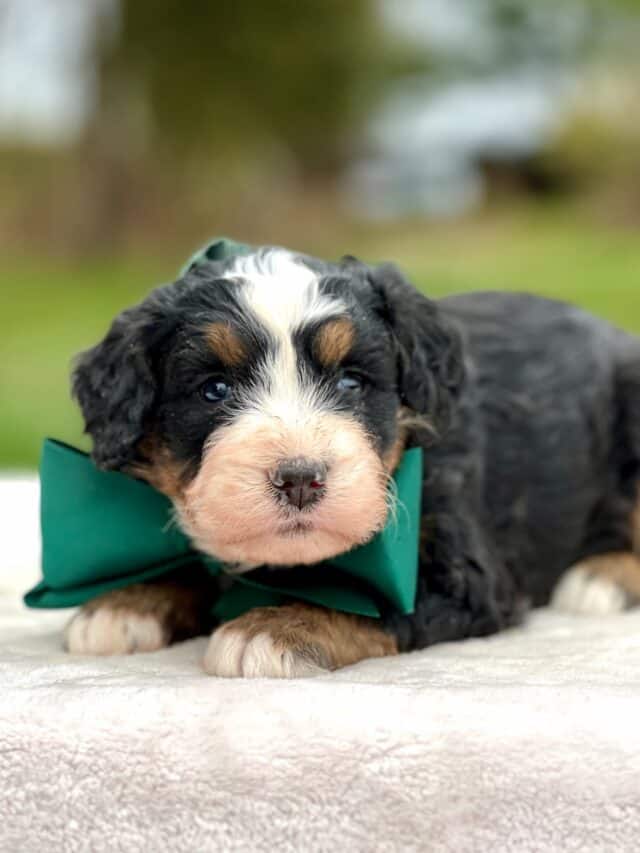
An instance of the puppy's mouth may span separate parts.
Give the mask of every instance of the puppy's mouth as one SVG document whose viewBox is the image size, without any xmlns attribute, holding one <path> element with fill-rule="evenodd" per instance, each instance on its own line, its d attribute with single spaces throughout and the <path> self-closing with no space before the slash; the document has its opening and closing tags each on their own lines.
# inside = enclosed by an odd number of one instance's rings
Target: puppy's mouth
<svg viewBox="0 0 640 853">
<path fill-rule="evenodd" d="M 266 529 L 260 530 L 250 534 L 241 534 L 236 537 L 229 536 L 225 540 L 226 545 L 239 545 L 260 540 L 265 540 L 271 537 L 282 539 L 297 539 L 314 534 L 329 536 L 341 536 L 335 532 L 331 524 L 322 524 L 318 521 L 305 517 L 301 518 L 282 518 Z M 347 537 L 343 536 L 346 548 L 350 547 Z M 306 511 L 305 516 L 311 514 Z"/>
<path fill-rule="evenodd" d="M 277 529 L 278 536 L 279 535 L 286 538 L 293 538 L 306 535 L 314 531 L 314 526 L 312 522 L 307 520 L 294 520 L 296 521 L 287 522 L 279 525 Z"/>
</svg>

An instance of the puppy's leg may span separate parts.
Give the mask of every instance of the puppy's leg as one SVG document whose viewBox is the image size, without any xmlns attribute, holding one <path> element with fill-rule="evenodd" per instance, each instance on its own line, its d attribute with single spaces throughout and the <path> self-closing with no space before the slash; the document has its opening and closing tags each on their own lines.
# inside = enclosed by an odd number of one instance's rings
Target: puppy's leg
<svg viewBox="0 0 640 853">
<path fill-rule="evenodd" d="M 552 606 L 562 611 L 586 614 L 602 615 L 620 612 L 640 604 L 640 499 L 638 499 L 630 516 L 629 538 L 631 545 L 631 551 L 616 551 L 592 556 L 581 561 L 569 569 L 560 580 L 554 591 L 551 602 Z"/>
<path fill-rule="evenodd" d="M 219 627 L 211 637 L 204 661 L 204 668 L 211 675 L 231 677 L 296 677 L 307 676 L 349 665 L 366 658 L 397 654 L 398 648 L 394 636 L 384 631 L 379 620 L 365 618 L 302 604 L 293 604 L 280 607 L 257 608 Z"/>
<path fill-rule="evenodd" d="M 420 570 L 415 611 L 411 616 L 389 612 L 381 619 L 370 619 L 299 604 L 275 608 L 258 608 L 218 628 L 212 635 L 204 662 L 205 670 L 213 675 L 257 677 L 291 677 L 309 675 L 346 666 L 366 658 L 391 655 L 441 642 L 490 634 L 519 621 L 524 611 L 523 603 L 510 577 L 491 548 L 486 545 L 479 529 L 470 516 L 454 519 L 449 513 L 442 533 L 435 531 L 429 541 Z"/>
<path fill-rule="evenodd" d="M 107 655 L 154 651 L 181 640 L 207 633 L 212 628 L 211 605 L 215 594 L 211 579 L 198 573 L 182 579 L 150 583 L 142 583 L 105 593 L 82 606 L 68 624 L 65 633 L 65 646 L 69 652 L 79 654 Z"/>
<path fill-rule="evenodd" d="M 586 614 L 603 615 L 620 612 L 640 603 L 640 555 L 628 552 L 612 552 L 587 558 L 570 568 L 557 585 L 551 601 L 552 606 L 562 611 Z"/>
</svg>

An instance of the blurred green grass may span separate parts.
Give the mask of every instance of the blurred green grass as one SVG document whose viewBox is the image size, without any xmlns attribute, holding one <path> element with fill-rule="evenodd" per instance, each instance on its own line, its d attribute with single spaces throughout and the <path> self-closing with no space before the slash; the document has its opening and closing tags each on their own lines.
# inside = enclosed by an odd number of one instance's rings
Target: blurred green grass
<svg viewBox="0 0 640 853">
<path fill-rule="evenodd" d="M 640 332 L 640 241 L 636 230 L 608 229 L 568 210 L 526 210 L 506 210 L 477 220 L 433 226 L 410 224 L 351 230 L 347 236 L 323 233 L 321 241 L 298 248 L 331 258 L 350 252 L 368 260 L 394 259 L 424 291 L 433 297 L 476 289 L 507 289 L 533 292 L 574 302 L 632 331 Z M 0 318 L 0 468 L 35 468 L 42 439 L 47 434 L 87 447 L 78 413 L 69 396 L 69 372 L 72 355 L 100 339 L 117 311 L 138 300 L 156 284 L 170 280 L 185 258 L 167 251 L 163 255 L 77 263 L 53 261 L 41 257 L 5 259 Z"/>
</svg>

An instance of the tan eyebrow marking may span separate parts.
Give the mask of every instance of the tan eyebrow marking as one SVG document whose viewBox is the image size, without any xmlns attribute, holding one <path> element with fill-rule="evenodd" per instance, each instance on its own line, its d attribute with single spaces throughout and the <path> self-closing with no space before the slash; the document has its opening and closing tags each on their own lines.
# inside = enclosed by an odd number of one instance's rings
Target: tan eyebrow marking
<svg viewBox="0 0 640 853">
<path fill-rule="evenodd" d="M 352 322 L 346 318 L 339 318 L 325 323 L 317 333 L 314 342 L 314 353 L 323 366 L 333 366 L 338 364 L 344 359 L 351 349 L 355 338 L 355 330 Z"/>
<path fill-rule="evenodd" d="M 216 322 L 208 326 L 205 331 L 205 337 L 210 347 L 223 364 L 230 366 L 236 366 L 242 363 L 247 357 L 247 353 L 243 342 L 237 334 L 228 323 L 220 322 Z"/>
</svg>

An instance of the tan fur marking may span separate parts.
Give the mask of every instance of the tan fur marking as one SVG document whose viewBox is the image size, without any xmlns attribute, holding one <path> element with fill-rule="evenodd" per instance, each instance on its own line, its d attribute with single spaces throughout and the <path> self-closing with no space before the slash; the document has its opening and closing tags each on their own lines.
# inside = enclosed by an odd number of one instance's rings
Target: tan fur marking
<svg viewBox="0 0 640 853">
<path fill-rule="evenodd" d="M 367 658 L 395 655 L 399 652 L 395 638 L 383 631 L 375 620 L 302 604 L 294 604 L 278 607 L 256 608 L 224 625 L 221 630 L 240 632 L 247 641 L 261 634 L 267 633 L 279 653 L 291 652 L 306 659 L 311 663 L 326 669 L 335 669 L 346 666 Z"/>
<path fill-rule="evenodd" d="M 350 351 L 354 340 L 354 327 L 350 320 L 342 317 L 325 323 L 317 333 L 314 343 L 314 351 L 321 364 L 325 366 L 334 366 L 340 363 Z"/>
<path fill-rule="evenodd" d="M 632 546 L 635 553 L 640 554 L 640 489 L 637 501 L 631 518 L 631 526 Z"/>
<path fill-rule="evenodd" d="M 389 473 L 393 473 L 398 466 L 403 455 L 408 437 L 411 430 L 421 431 L 433 434 L 433 428 L 430 422 L 426 416 L 419 415 L 408 408 L 402 406 L 397 415 L 397 437 L 392 446 L 383 456 L 383 463 L 386 469 Z"/>
<path fill-rule="evenodd" d="M 640 555 L 627 552 L 611 552 L 605 554 L 593 556 L 581 562 L 580 566 L 591 575 L 605 578 L 619 586 L 633 600 L 640 601 Z"/>
<path fill-rule="evenodd" d="M 406 431 L 401 429 L 399 432 L 397 437 L 390 449 L 386 451 L 383 457 L 383 463 L 386 469 L 389 473 L 393 473 L 398 466 L 404 452 L 406 440 Z"/>
<path fill-rule="evenodd" d="M 135 464 L 131 468 L 130 473 L 137 477 L 143 479 L 159 491 L 173 499 L 181 497 L 187 483 L 185 478 L 184 467 L 174 459 L 168 448 L 160 444 L 154 437 L 150 436 L 142 440 L 138 446 L 138 450 L 146 461 Z"/>
<path fill-rule="evenodd" d="M 213 351 L 223 364 L 230 366 L 237 366 L 243 362 L 247 357 L 247 353 L 243 342 L 229 324 L 221 322 L 217 322 L 208 326 L 205 333 L 207 341 Z"/>
</svg>

